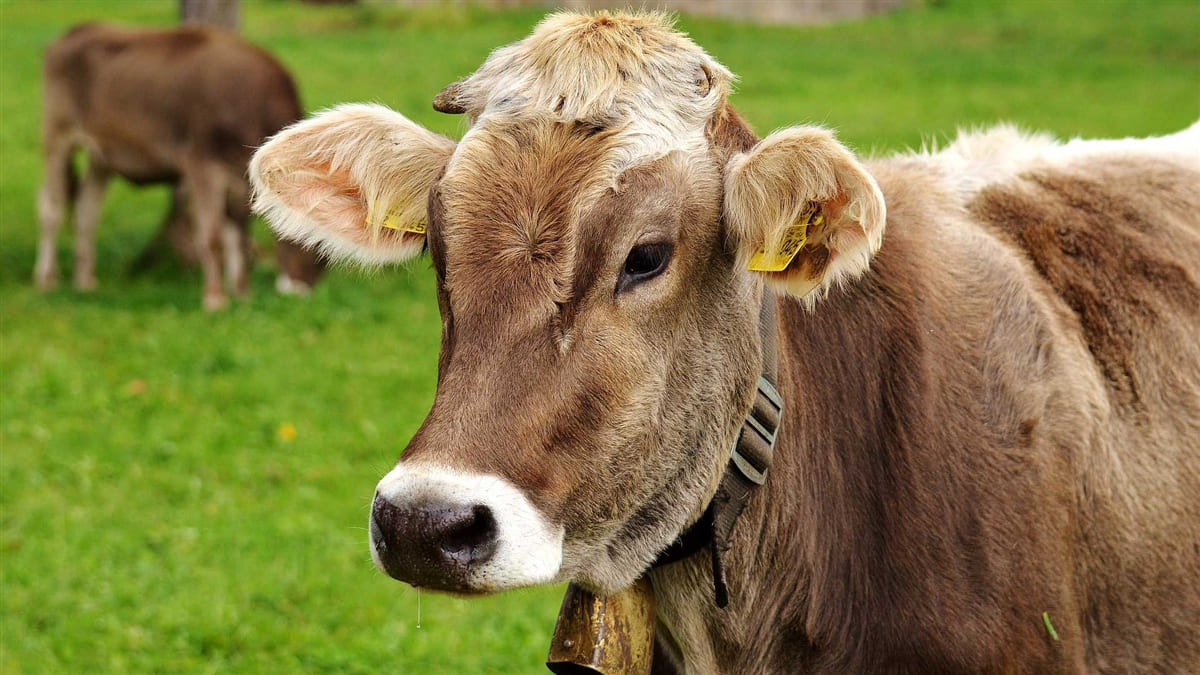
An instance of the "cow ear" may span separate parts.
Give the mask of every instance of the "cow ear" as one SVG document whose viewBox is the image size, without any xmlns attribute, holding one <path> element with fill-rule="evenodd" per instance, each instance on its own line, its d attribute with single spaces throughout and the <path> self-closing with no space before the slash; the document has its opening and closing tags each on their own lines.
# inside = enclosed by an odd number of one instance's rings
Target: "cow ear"
<svg viewBox="0 0 1200 675">
<path fill-rule="evenodd" d="M 764 276 L 769 286 L 807 300 L 810 306 L 832 286 L 855 279 L 867 269 L 871 257 L 881 244 L 886 218 L 885 201 L 875 181 L 849 150 L 836 141 L 829 131 L 814 127 L 795 127 L 774 132 L 745 153 L 734 155 L 729 161 L 726 174 L 725 217 L 744 265 Z"/>
<path fill-rule="evenodd" d="M 333 260 L 349 259 L 368 264 L 398 263 L 419 254 L 424 249 L 428 191 L 440 175 L 455 147 L 455 142 L 419 126 L 398 113 L 379 105 L 349 104 L 331 109 L 286 129 L 267 141 L 255 154 L 248 169 L 254 188 L 254 207 L 281 237 L 319 249 Z"/>
</svg>

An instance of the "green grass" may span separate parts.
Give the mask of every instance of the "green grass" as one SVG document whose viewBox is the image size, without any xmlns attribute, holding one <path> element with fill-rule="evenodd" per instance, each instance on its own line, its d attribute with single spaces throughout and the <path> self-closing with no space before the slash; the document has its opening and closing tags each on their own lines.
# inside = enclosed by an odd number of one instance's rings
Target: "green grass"
<svg viewBox="0 0 1200 675">
<path fill-rule="evenodd" d="M 372 488 L 417 428 L 433 397 L 439 324 L 428 263 L 370 274 L 336 270 L 306 302 L 273 295 L 269 263 L 259 264 L 253 299 L 214 317 L 200 311 L 198 274 L 178 271 L 130 278 L 124 268 L 153 233 L 166 205 L 165 190 L 114 186 L 99 231 L 99 292 L 86 296 L 65 289 L 43 296 L 29 286 L 36 238 L 33 199 L 41 168 L 37 140 L 40 53 L 47 43 L 75 21 L 99 17 L 163 26 L 175 20 L 174 2 L 16 2 L 0 1 L 0 644 L 0 672 L 508 672 L 538 672 L 560 598 L 558 589 L 530 590 L 472 602 L 425 594 L 418 631 L 415 592 L 374 572 L 365 547 L 365 522 Z M 684 17 L 680 25 L 742 78 L 734 101 L 761 131 L 797 122 L 827 123 L 859 149 L 893 150 L 951 136 L 956 127 L 1005 119 L 1064 135 L 1117 136 L 1164 133 L 1184 127 L 1200 114 L 1200 3 L 1065 1 L 995 5 L 963 1 L 920 6 L 860 22 L 813 28 L 765 27 Z M 416 10 L 244 2 L 244 32 L 277 53 L 295 74 L 310 110 L 349 100 L 378 100 L 443 133 L 458 134 L 462 120 L 433 113 L 428 103 L 441 86 L 470 72 L 496 46 L 523 36 L 542 13 L 438 7 Z M 69 270 L 69 241 L 60 249 Z"/>
</svg>

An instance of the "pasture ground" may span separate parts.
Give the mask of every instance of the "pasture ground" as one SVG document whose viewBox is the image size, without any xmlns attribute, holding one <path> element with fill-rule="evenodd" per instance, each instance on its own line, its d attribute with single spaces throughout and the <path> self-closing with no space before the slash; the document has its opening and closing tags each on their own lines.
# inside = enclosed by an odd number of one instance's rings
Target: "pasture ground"
<svg viewBox="0 0 1200 675">
<path fill-rule="evenodd" d="M 41 167 L 37 141 L 41 50 L 71 24 L 96 17 L 156 26 L 174 23 L 176 2 L 1 0 L 0 16 L 0 672 L 539 672 L 559 601 L 558 587 L 471 601 L 424 595 L 420 630 L 415 592 L 374 572 L 367 555 L 365 523 L 372 489 L 422 420 L 433 396 L 439 324 L 429 264 L 371 273 L 336 269 L 307 301 L 276 296 L 269 262 L 259 262 L 253 298 L 215 316 L 201 312 L 199 274 L 167 269 L 134 278 L 125 268 L 154 232 L 167 203 L 166 190 L 113 185 L 99 230 L 98 292 L 85 296 L 65 288 L 43 296 L 30 286 L 36 238 L 34 198 Z M 857 22 L 823 27 L 766 27 L 684 17 L 679 24 L 742 78 L 734 102 L 762 132 L 799 121 L 829 124 L 861 152 L 892 151 L 950 137 L 956 127 L 1009 120 L 1065 136 L 1120 136 L 1170 133 L 1200 116 L 1200 4 L 1193 2 L 986 2 L 947 0 Z M 525 35 L 542 13 L 536 10 L 497 12 L 466 8 L 325 7 L 249 0 L 243 6 L 244 34 L 277 53 L 295 74 L 308 110 L 355 99 L 380 101 L 443 133 L 458 135 L 462 120 L 433 113 L 429 102 L 441 86 L 469 72 L 495 47 Z M 60 248 L 69 278 L 70 244 L 65 234 Z"/>
</svg>

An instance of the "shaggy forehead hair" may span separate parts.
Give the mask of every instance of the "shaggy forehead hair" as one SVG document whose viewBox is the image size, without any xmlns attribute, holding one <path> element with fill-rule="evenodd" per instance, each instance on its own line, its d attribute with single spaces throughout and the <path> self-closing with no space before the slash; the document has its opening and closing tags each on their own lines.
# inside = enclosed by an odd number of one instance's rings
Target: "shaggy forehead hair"
<svg viewBox="0 0 1200 675">
<path fill-rule="evenodd" d="M 438 188 L 446 217 L 435 236 L 443 237 L 448 265 L 447 288 L 463 302 L 473 302 L 463 283 L 490 289 L 484 296 L 497 293 L 526 298 L 540 297 L 546 303 L 564 304 L 571 293 L 578 221 L 584 211 L 606 189 L 614 186 L 612 133 L 586 124 L 558 122 L 542 118 L 528 118 L 520 121 L 500 122 L 492 120 L 479 125 L 468 135 Z"/>
<path fill-rule="evenodd" d="M 616 190 L 622 172 L 671 156 L 671 165 L 684 165 L 708 152 L 707 126 L 729 93 L 730 73 L 674 28 L 668 16 L 658 13 L 613 14 L 602 12 L 593 15 L 555 14 L 542 21 L 528 38 L 495 51 L 476 73 L 439 94 L 440 103 L 467 112 L 471 125 L 449 162 L 440 188 L 447 218 L 441 231 L 450 262 L 462 256 L 490 261 L 487 269 L 472 268 L 447 280 L 450 287 L 476 282 L 525 297 L 537 296 L 561 305 L 573 293 L 577 222 L 606 190 Z"/>
<path fill-rule="evenodd" d="M 625 165 L 658 157 L 672 150 L 703 150 L 705 126 L 727 97 L 732 75 L 683 34 L 674 29 L 670 17 L 661 13 L 616 14 L 601 12 L 590 15 L 559 13 L 545 18 L 526 39 L 495 50 L 475 74 L 447 88 L 439 98 L 466 112 L 472 125 L 491 117 L 523 116 L 533 112 L 561 122 L 579 121 L 619 131 L 623 152 L 618 164 Z"/>
</svg>

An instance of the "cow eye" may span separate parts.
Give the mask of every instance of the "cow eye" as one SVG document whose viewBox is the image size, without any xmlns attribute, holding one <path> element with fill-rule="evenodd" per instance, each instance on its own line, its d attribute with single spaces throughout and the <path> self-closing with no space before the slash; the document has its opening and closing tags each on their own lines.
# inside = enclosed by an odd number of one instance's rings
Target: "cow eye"
<svg viewBox="0 0 1200 675">
<path fill-rule="evenodd" d="M 672 244 L 665 242 L 654 242 L 635 245 L 626 258 L 618 286 L 618 291 L 622 291 L 658 275 L 665 270 L 672 254 Z"/>
</svg>

